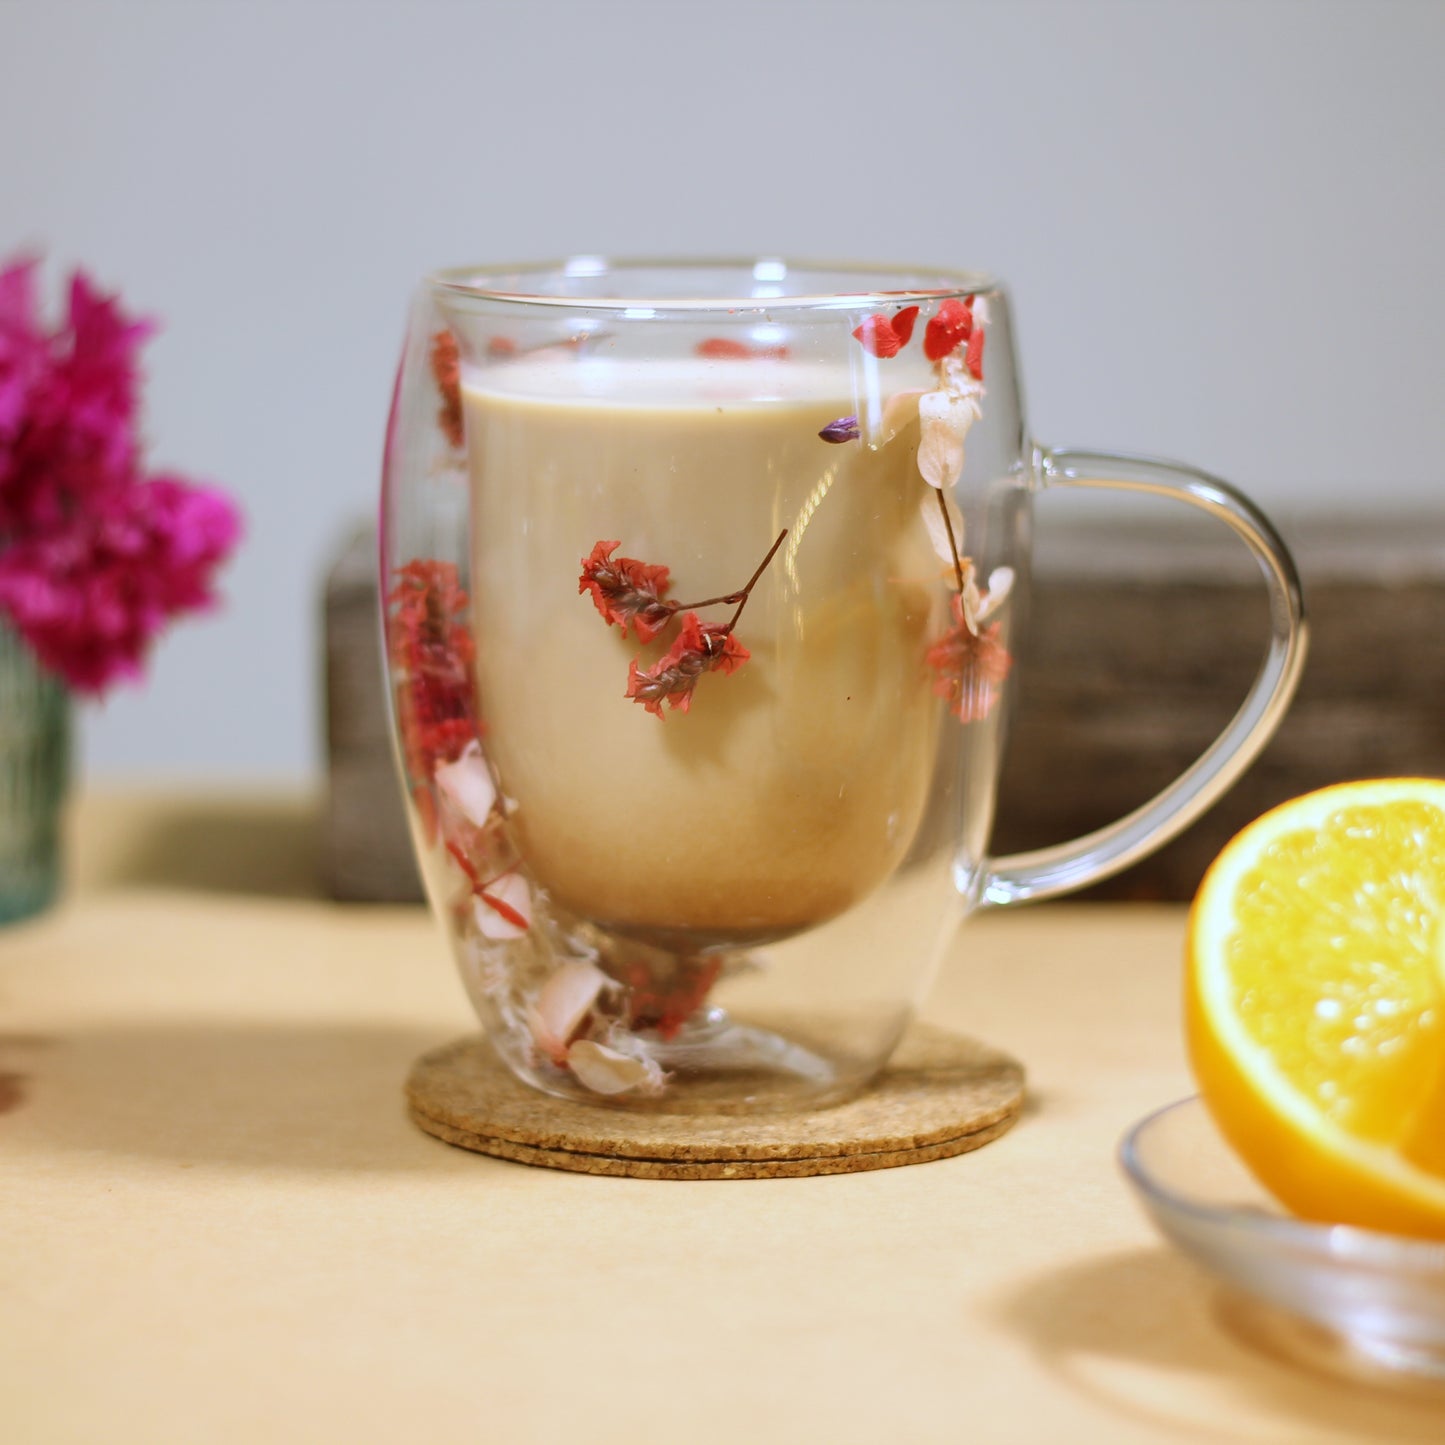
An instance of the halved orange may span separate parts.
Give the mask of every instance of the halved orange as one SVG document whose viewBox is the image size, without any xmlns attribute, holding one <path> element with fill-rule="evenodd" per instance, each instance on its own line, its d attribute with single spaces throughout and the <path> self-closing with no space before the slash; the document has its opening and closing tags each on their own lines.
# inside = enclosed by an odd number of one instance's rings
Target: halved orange
<svg viewBox="0 0 1445 1445">
<path fill-rule="evenodd" d="M 1191 1060 L 1203 1098 L 1226 1138 L 1255 1174 L 1285 1205 L 1306 1218 L 1445 1239 L 1445 780 L 1410 778 L 1345 783 L 1294 799 L 1253 822 L 1228 844 L 1211 867 L 1196 896 L 1188 927 L 1186 1018 Z"/>
</svg>

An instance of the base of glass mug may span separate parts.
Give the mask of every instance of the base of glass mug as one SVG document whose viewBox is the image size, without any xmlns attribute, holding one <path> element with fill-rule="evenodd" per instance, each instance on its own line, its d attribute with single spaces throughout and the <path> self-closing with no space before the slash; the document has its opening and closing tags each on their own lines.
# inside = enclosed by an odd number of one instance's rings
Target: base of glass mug
<svg viewBox="0 0 1445 1445">
<path fill-rule="evenodd" d="M 645 1032 L 634 1035 L 635 1041 L 662 1070 L 663 1078 L 657 1092 L 602 1093 L 585 1087 L 571 1070 L 537 1058 L 535 1051 L 506 1034 L 492 1032 L 492 1042 L 507 1065 L 523 1082 L 549 1095 L 587 1105 L 661 1113 L 686 1114 L 782 1113 L 830 1107 L 856 1096 L 874 1080 L 908 1023 L 906 1012 L 881 1031 L 876 1022 L 865 1029 L 822 1027 L 815 1019 L 736 1018 L 720 1007 L 702 1009 L 669 1038 Z"/>
</svg>

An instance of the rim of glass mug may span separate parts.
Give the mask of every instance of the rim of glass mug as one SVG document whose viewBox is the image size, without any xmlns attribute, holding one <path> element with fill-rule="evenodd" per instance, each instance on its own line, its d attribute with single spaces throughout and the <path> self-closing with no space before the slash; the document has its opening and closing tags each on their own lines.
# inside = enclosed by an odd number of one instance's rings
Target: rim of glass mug
<svg viewBox="0 0 1445 1445">
<path fill-rule="evenodd" d="M 1001 280 L 987 272 L 934 267 L 805 260 L 783 257 L 660 258 L 622 257 L 583 254 L 544 262 L 442 268 L 429 273 L 428 284 L 456 299 L 541 307 L 585 308 L 617 313 L 635 312 L 643 319 L 674 313 L 743 313 L 793 311 L 847 311 L 933 302 L 1004 290 Z M 586 288 L 602 279 L 649 272 L 682 276 L 733 275 L 739 280 L 733 289 L 695 287 L 672 295 L 643 289 L 628 295 L 596 295 Z M 788 291 L 788 283 L 806 278 L 834 278 L 828 287 Z M 525 286 L 550 277 L 560 290 L 529 290 Z"/>
</svg>

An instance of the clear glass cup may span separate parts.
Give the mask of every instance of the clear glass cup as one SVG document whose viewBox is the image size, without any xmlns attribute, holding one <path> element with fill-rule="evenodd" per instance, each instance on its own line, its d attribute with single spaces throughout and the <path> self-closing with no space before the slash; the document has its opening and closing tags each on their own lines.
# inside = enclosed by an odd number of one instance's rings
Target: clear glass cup
<svg viewBox="0 0 1445 1445">
<path fill-rule="evenodd" d="M 1026 427 L 1006 292 L 987 276 L 757 262 L 614 262 L 581 256 L 559 264 L 441 272 L 424 282 L 413 311 L 386 442 L 380 554 L 395 735 L 419 861 L 471 997 L 498 1051 L 520 1078 L 554 1095 L 630 1107 L 715 1111 L 829 1102 L 864 1088 L 896 1047 L 954 929 L 968 912 L 1077 889 L 1156 848 L 1205 809 L 1262 748 L 1290 699 L 1305 649 L 1299 585 L 1286 548 L 1251 503 L 1212 477 L 1164 463 L 1040 448 Z M 1271 597 L 1271 628 L 1261 672 L 1232 723 L 1205 755 L 1154 801 L 1100 832 L 1034 854 L 992 859 L 988 845 L 1028 568 L 1032 496 L 1045 487 L 1107 487 L 1167 494 L 1220 518 L 1255 552 Z"/>
</svg>

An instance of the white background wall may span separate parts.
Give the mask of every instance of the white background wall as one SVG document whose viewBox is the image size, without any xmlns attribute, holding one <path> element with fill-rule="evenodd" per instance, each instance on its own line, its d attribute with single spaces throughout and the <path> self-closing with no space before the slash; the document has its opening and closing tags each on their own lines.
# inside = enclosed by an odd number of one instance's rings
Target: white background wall
<svg viewBox="0 0 1445 1445">
<path fill-rule="evenodd" d="M 1234 478 L 1283 520 L 1322 510 L 1445 509 L 1441 342 L 1445 319 L 1445 5 L 1437 3 L 1179 3 L 878 0 L 670 0 L 472 0 L 182 0 L 0 0 L 0 253 L 41 243 L 59 266 L 81 262 L 166 328 L 149 352 L 149 430 L 157 460 L 223 483 L 243 501 L 251 532 L 219 616 L 182 626 L 160 647 L 146 688 L 118 695 L 90 720 L 90 772 L 303 773 L 318 762 L 318 582 L 325 551 L 352 516 L 371 510 L 392 369 L 409 288 L 431 264 L 589 252 L 818 254 L 987 267 L 1014 285 L 1036 432 L 1045 439 L 1179 455 Z"/>
</svg>

